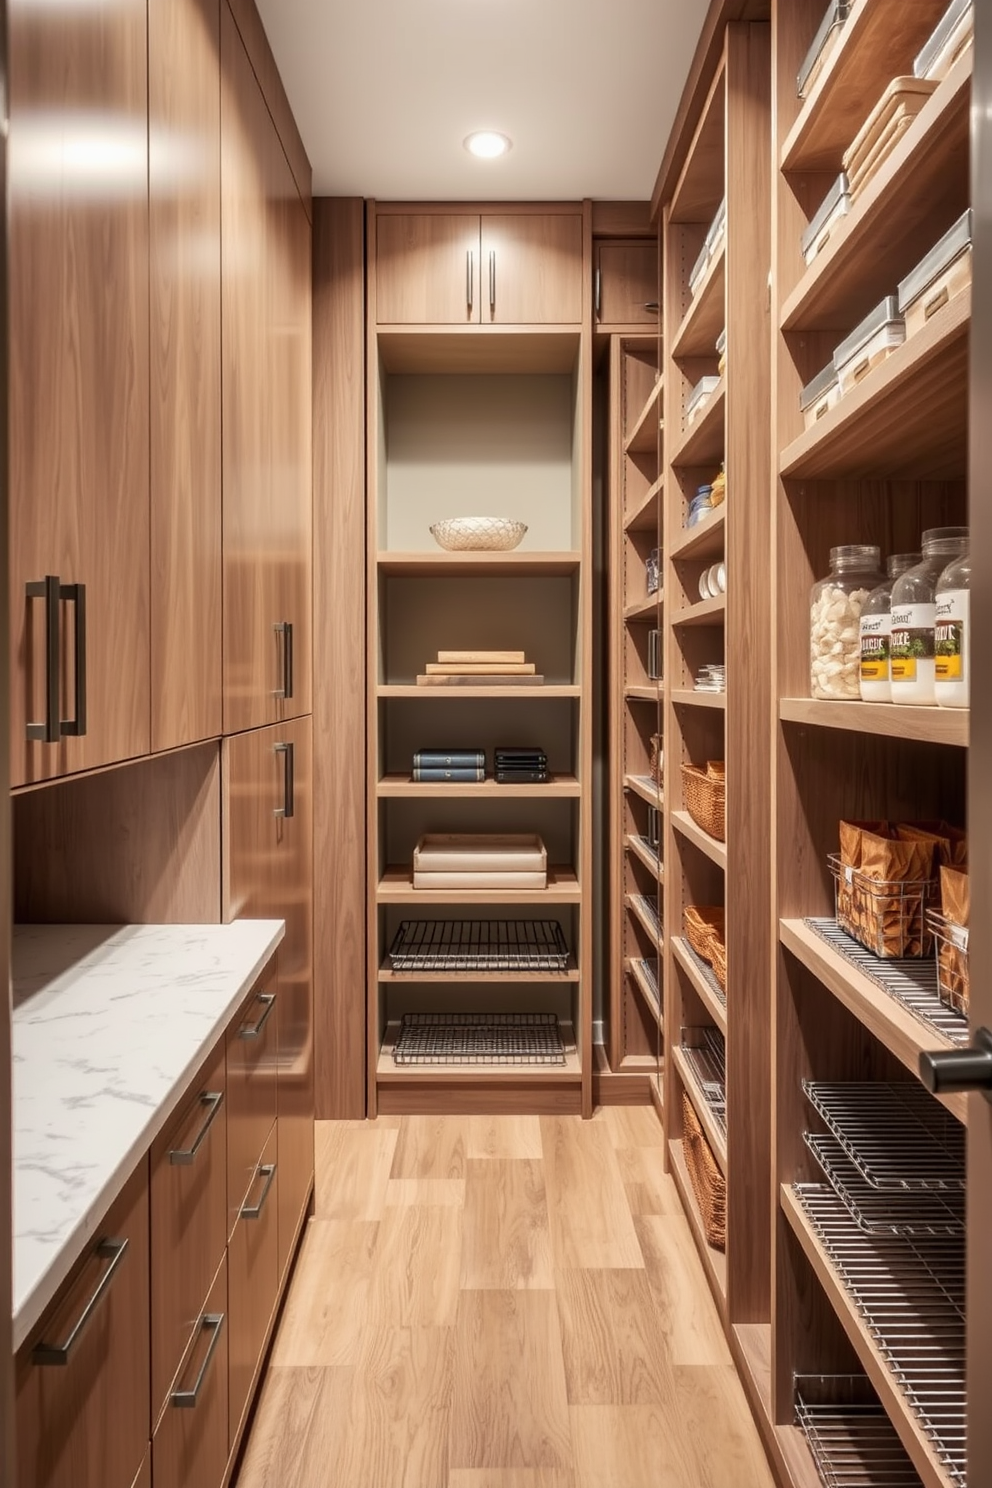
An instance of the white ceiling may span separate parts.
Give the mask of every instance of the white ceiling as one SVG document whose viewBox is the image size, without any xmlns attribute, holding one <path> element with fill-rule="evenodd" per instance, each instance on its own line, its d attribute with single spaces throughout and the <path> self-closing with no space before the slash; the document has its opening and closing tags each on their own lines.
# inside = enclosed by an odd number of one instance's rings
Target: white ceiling
<svg viewBox="0 0 992 1488">
<path fill-rule="evenodd" d="M 314 194 L 421 200 L 496 199 L 644 199 L 650 196 L 707 6 L 704 0 L 256 0 L 314 171 Z M 504 132 L 515 142 L 510 154 L 496 162 L 477 161 L 463 149 L 463 137 L 481 127 Z"/>
</svg>

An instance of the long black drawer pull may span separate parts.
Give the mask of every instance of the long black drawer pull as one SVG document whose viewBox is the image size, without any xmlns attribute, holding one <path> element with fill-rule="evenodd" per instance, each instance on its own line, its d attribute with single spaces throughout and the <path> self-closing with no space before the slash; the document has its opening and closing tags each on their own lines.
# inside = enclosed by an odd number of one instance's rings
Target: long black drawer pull
<svg viewBox="0 0 992 1488">
<path fill-rule="evenodd" d="M 274 809 L 274 815 L 279 818 L 290 819 L 295 816 L 295 744 L 290 743 L 279 743 L 274 746 L 274 753 L 283 755 L 284 775 L 284 790 L 283 805 Z"/>
<path fill-rule="evenodd" d="M 238 1039 L 251 1040 L 260 1037 L 276 1003 L 276 994 L 268 993 L 259 993 L 256 1000 L 263 1004 L 263 1011 L 254 1025 L 242 1025 L 238 1031 Z"/>
<path fill-rule="evenodd" d="M 28 582 L 26 586 L 27 599 L 44 599 L 45 605 L 45 722 L 29 722 L 26 729 L 28 741 L 56 744 L 61 738 L 60 705 L 60 606 L 61 584 L 58 576 L 48 575 L 43 580 Z"/>
<path fill-rule="evenodd" d="M 243 1204 L 239 1217 L 249 1220 L 254 1220 L 260 1218 L 274 1180 L 276 1172 L 276 1164 L 260 1164 L 256 1170 L 255 1178 L 264 1176 L 265 1182 L 256 1205 Z"/>
<path fill-rule="evenodd" d="M 273 628 L 277 634 L 281 634 L 283 642 L 283 686 L 275 691 L 274 696 L 285 699 L 292 699 L 294 695 L 294 664 L 293 641 L 293 622 L 283 621 L 275 624 Z"/>
<path fill-rule="evenodd" d="M 219 1342 L 225 1318 L 225 1314 L 204 1314 L 200 1320 L 201 1331 L 212 1331 L 212 1336 L 196 1379 L 191 1389 L 187 1390 L 177 1389 L 171 1393 L 171 1404 L 177 1408 L 195 1408 Z"/>
<path fill-rule="evenodd" d="M 174 1149 L 169 1151 L 169 1161 L 171 1165 L 192 1165 L 224 1100 L 224 1092 L 204 1092 L 199 1098 L 201 1105 L 208 1108 L 208 1112 L 201 1127 L 188 1149 Z"/>
<path fill-rule="evenodd" d="M 49 1345 L 42 1342 L 35 1346 L 31 1353 L 32 1363 L 44 1366 L 64 1366 L 68 1364 L 72 1352 L 95 1313 L 101 1300 L 107 1293 L 128 1249 L 129 1241 L 125 1239 L 103 1239 L 93 1253 L 103 1259 L 109 1259 L 110 1263 L 64 1343 L 60 1345 Z"/>
<path fill-rule="evenodd" d="M 61 599 L 74 603 L 74 687 L 76 714 L 75 718 L 61 721 L 61 732 L 63 736 L 83 737 L 87 731 L 86 606 L 86 586 L 80 583 L 72 585 L 61 585 Z"/>
</svg>

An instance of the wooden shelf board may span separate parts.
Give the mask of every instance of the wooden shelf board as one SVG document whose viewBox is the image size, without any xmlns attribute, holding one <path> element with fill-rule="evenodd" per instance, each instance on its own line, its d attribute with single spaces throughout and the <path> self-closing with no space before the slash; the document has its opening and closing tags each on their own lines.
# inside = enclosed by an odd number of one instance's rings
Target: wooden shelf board
<svg viewBox="0 0 992 1488">
<path fill-rule="evenodd" d="M 672 824 L 682 836 L 695 845 L 719 867 L 726 870 L 727 864 L 727 845 L 716 840 L 698 826 L 686 811 L 678 810 L 671 813 Z"/>
<path fill-rule="evenodd" d="M 835 951 L 801 920 L 784 919 L 780 921 L 780 942 L 909 1070 L 916 1076 L 920 1054 L 925 1051 L 955 1047 L 944 1036 L 928 1028 L 897 1000 L 886 993 L 839 953 Z M 961 1093 L 937 1097 L 963 1124 L 967 1122 L 967 1097 Z"/>
<path fill-rule="evenodd" d="M 721 60 L 709 89 L 682 168 L 673 190 L 670 206 L 670 220 L 674 223 L 704 223 L 708 226 L 724 193 L 725 164 L 726 66 Z"/>
<path fill-rule="evenodd" d="M 767 1446 L 784 1471 L 784 1480 L 794 1488 L 822 1488 L 822 1481 L 804 1434 L 800 1427 L 777 1425 L 773 1420 L 771 1382 L 771 1325 L 767 1323 L 737 1323 L 730 1330 L 730 1343 L 738 1369 Z"/>
<path fill-rule="evenodd" d="M 923 1488 L 952 1488 L 952 1479 L 936 1456 L 926 1435 L 873 1339 L 851 1295 L 827 1254 L 791 1186 L 783 1184 L 780 1191 L 781 1207 L 846 1334 L 902 1442 L 920 1475 Z"/>
<path fill-rule="evenodd" d="M 673 937 L 671 944 L 674 957 L 686 975 L 716 1026 L 717 1026 L 726 1039 L 728 1030 L 727 1009 L 719 1000 L 705 978 L 700 973 L 692 958 L 686 941 L 681 937 Z"/>
<path fill-rule="evenodd" d="M 661 1004 L 646 980 L 641 969 L 637 964 L 635 958 L 627 958 L 626 969 L 637 988 L 659 1030 L 663 1035 L 664 1029 L 664 1022 Z"/>
<path fill-rule="evenodd" d="M 574 370 L 579 356 L 580 327 L 486 326 L 475 325 L 449 326 L 419 325 L 378 326 L 377 333 L 380 364 L 390 374 L 447 373 L 568 373 Z"/>
<path fill-rule="evenodd" d="M 530 574 L 536 576 L 565 575 L 577 572 L 581 563 L 581 554 L 576 551 L 550 552 L 514 551 L 508 552 L 487 552 L 483 551 L 410 553 L 381 551 L 377 557 L 379 572 L 387 576 L 463 577 L 468 576 L 522 576 Z"/>
<path fill-rule="evenodd" d="M 639 859 L 649 870 L 655 873 L 660 880 L 663 876 L 663 865 L 654 859 L 647 848 L 633 834 L 627 834 L 625 841 L 626 849 Z"/>
<path fill-rule="evenodd" d="M 659 403 L 663 393 L 664 381 L 659 375 L 648 398 L 636 418 L 624 444 L 624 453 L 648 453 L 657 449 L 660 416 L 659 411 Z"/>
<path fill-rule="evenodd" d="M 717 626 L 725 623 L 727 604 L 726 595 L 722 595 L 717 598 L 699 602 L 684 609 L 675 611 L 671 621 L 674 627 L 684 627 Z"/>
<path fill-rule="evenodd" d="M 717 464 L 724 456 L 726 403 L 726 379 L 724 375 L 710 398 L 706 406 L 691 427 L 685 431 L 681 441 L 672 458 L 671 465 L 681 467 L 692 467 Z"/>
<path fill-rule="evenodd" d="M 467 904 L 475 906 L 489 904 L 530 904 L 538 906 L 580 903 L 583 896 L 574 871 L 571 867 L 556 865 L 548 868 L 548 887 L 543 890 L 511 889 L 471 889 L 429 890 L 413 889 L 412 868 L 404 866 L 388 866 L 380 881 L 377 892 L 377 902 L 381 904 Z"/>
<path fill-rule="evenodd" d="M 571 1025 L 562 1023 L 561 1028 L 567 1063 L 563 1066 L 488 1066 L 476 1064 L 452 1064 L 397 1066 L 392 1057 L 399 1030 L 399 1023 L 389 1023 L 380 1050 L 377 1066 L 377 1083 L 383 1085 L 477 1085 L 502 1084 L 548 1085 L 571 1084 L 581 1080 L 581 1065 Z"/>
<path fill-rule="evenodd" d="M 624 697 L 629 701 L 658 702 L 662 696 L 658 684 L 650 684 L 646 686 L 630 686 L 624 689 Z"/>
<path fill-rule="evenodd" d="M 664 1126 L 665 1117 L 664 1110 L 664 1076 L 656 1070 L 649 1077 L 649 1088 L 652 1104 L 660 1122 Z"/>
<path fill-rule="evenodd" d="M 849 331 L 870 307 L 892 292 L 894 281 L 923 258 L 940 236 L 939 223 L 951 224 L 968 203 L 968 140 L 972 58 L 971 48 L 958 61 L 902 136 L 901 140 L 857 198 L 849 214 L 833 229 L 829 240 L 804 273 L 782 308 L 781 328 Z M 880 239 L 898 247 L 900 268 L 893 264 L 892 255 L 877 250 Z"/>
<path fill-rule="evenodd" d="M 940 0 L 901 0 L 897 9 L 878 0 L 867 0 L 856 7 L 845 24 L 782 147 L 781 168 L 788 173 L 825 171 L 835 174 L 840 170 L 843 153 L 856 137 L 879 93 L 879 81 L 892 75 L 890 58 L 896 43 L 911 69 L 911 60 L 930 35 L 944 8 Z"/>
<path fill-rule="evenodd" d="M 564 972 L 470 972 L 436 971 L 397 972 L 386 966 L 380 967 L 378 981 L 385 984 L 415 985 L 420 984 L 448 984 L 463 983 L 468 984 L 499 983 L 511 985 L 534 984 L 554 985 L 580 982 L 581 975 L 574 958 L 570 956 L 568 969 Z"/>
<path fill-rule="evenodd" d="M 661 954 L 664 947 L 664 940 L 660 928 L 655 925 L 634 894 L 625 894 L 625 900 L 626 908 L 636 919 L 657 950 Z"/>
<path fill-rule="evenodd" d="M 572 775 L 556 775 L 544 783 L 517 784 L 502 784 L 490 779 L 480 782 L 414 782 L 407 775 L 389 774 L 377 783 L 377 795 L 381 798 L 493 799 L 502 797 L 511 798 L 517 797 L 570 798 L 580 797 L 582 793 L 581 783 Z"/>
<path fill-rule="evenodd" d="M 695 1111 L 714 1156 L 725 1178 L 728 1174 L 727 1138 L 717 1125 L 688 1062 L 679 1044 L 675 1043 L 670 1048 L 670 1056 Z"/>
<path fill-rule="evenodd" d="M 724 503 L 691 528 L 686 529 L 671 547 L 669 556 L 674 560 L 701 560 L 706 558 L 715 559 L 723 555 L 726 541 L 726 507 Z"/>
<path fill-rule="evenodd" d="M 652 787 L 639 777 L 631 774 L 625 774 L 623 778 L 624 788 L 631 790 L 649 804 L 660 810 L 663 809 L 663 795 L 657 786 Z"/>
<path fill-rule="evenodd" d="M 659 517 L 659 497 L 664 487 L 664 475 L 660 475 L 646 491 L 640 503 L 624 521 L 625 532 L 646 531 L 657 531 Z"/>
<path fill-rule="evenodd" d="M 780 474 L 789 479 L 812 479 L 851 476 L 914 479 L 963 478 L 967 467 L 968 353 L 971 291 L 962 292 L 933 316 L 930 322 L 871 371 L 829 411 L 782 452 Z"/>
<path fill-rule="evenodd" d="M 890 737 L 964 747 L 969 743 L 969 710 L 850 701 L 831 701 L 808 698 L 785 698 L 780 701 L 779 714 L 782 721 Z"/>
<path fill-rule="evenodd" d="M 718 693 L 688 689 L 674 689 L 671 695 L 674 704 L 701 707 L 722 711 L 726 711 L 726 692 Z"/>
<path fill-rule="evenodd" d="M 727 1321 L 727 1262 L 725 1252 L 717 1250 L 709 1244 L 703 1231 L 702 1223 L 685 1160 L 683 1140 L 676 1139 L 669 1142 L 669 1151 L 672 1175 L 674 1179 L 712 1291 L 723 1321 Z"/>
<path fill-rule="evenodd" d="M 712 356 L 716 355 L 716 342 L 725 327 L 726 315 L 725 301 L 726 281 L 726 235 L 710 262 L 676 333 L 672 349 L 673 359 Z"/>
<path fill-rule="evenodd" d="M 569 684 L 546 684 L 542 686 L 437 686 L 429 687 L 412 684 L 379 684 L 376 689 L 376 696 L 383 699 L 396 698 L 438 699 L 521 698 L 537 699 L 558 698 L 579 698 L 583 692 L 580 686 Z"/>
<path fill-rule="evenodd" d="M 623 617 L 625 622 L 643 622 L 647 623 L 658 618 L 660 607 L 664 599 L 659 590 L 657 593 L 625 607 Z"/>
</svg>

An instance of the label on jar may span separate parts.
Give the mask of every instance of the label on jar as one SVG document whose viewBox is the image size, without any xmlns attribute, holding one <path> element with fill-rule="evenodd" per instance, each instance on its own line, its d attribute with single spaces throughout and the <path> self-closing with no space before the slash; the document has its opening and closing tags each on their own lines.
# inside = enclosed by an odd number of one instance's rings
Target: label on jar
<svg viewBox="0 0 992 1488">
<path fill-rule="evenodd" d="M 968 601 L 967 591 L 949 591 L 939 597 L 936 607 L 935 630 L 935 678 L 937 682 L 948 682 L 961 681 L 965 674 L 966 636 Z"/>
<path fill-rule="evenodd" d="M 935 628 L 936 608 L 935 604 L 914 604 L 893 607 L 891 615 L 890 662 L 892 683 L 915 682 L 919 676 L 920 662 L 933 662 L 935 651 Z"/>
<path fill-rule="evenodd" d="M 860 646 L 861 650 L 860 673 L 863 682 L 885 682 L 889 681 L 890 615 L 886 614 L 862 615 L 860 619 Z"/>
</svg>

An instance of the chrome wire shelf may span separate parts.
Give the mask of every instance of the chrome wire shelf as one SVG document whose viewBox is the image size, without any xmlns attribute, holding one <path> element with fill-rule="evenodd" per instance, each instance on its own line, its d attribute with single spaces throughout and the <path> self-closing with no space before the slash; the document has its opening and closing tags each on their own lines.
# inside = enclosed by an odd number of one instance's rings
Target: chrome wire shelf
<svg viewBox="0 0 992 1488">
<path fill-rule="evenodd" d="M 405 1014 L 393 1052 L 396 1065 L 442 1065 L 451 1063 L 485 1065 L 565 1065 L 566 1056 L 557 1015 L 549 1013 L 533 1014 Z"/>
<path fill-rule="evenodd" d="M 641 834 L 632 834 L 632 840 L 637 842 L 646 853 L 650 855 L 660 876 L 662 862 L 658 847 L 648 836 Z"/>
<path fill-rule="evenodd" d="M 649 895 L 633 894 L 629 897 L 642 911 L 656 933 L 660 937 L 662 933 L 662 923 L 656 900 Z"/>
<path fill-rule="evenodd" d="M 720 1130 L 726 1135 L 726 1074 L 725 1041 L 720 1031 L 712 1027 L 682 1028 L 680 1043 L 681 1050 L 703 1097 Z"/>
<path fill-rule="evenodd" d="M 911 1408 L 954 1484 L 966 1488 L 965 1302 L 966 1260 L 963 1239 L 940 1238 L 912 1239 L 865 1235 L 856 1225 L 841 1200 L 826 1185 L 796 1184 L 793 1189 L 832 1265 Z"/>
<path fill-rule="evenodd" d="M 684 936 L 679 942 L 683 952 L 712 992 L 714 996 L 721 1006 L 726 1010 L 727 1004 L 726 993 L 721 987 L 710 964 L 704 961 L 696 952 Z"/>
<path fill-rule="evenodd" d="M 918 1237 L 963 1235 L 965 1226 L 965 1194 L 956 1188 L 942 1191 L 904 1189 L 893 1192 L 880 1190 L 867 1183 L 855 1163 L 849 1158 L 842 1145 L 832 1135 L 806 1132 L 804 1138 L 824 1174 L 858 1226 L 867 1234 Z"/>
<path fill-rule="evenodd" d="M 915 1080 L 894 1082 L 804 1082 L 803 1087 L 807 1099 L 858 1170 L 866 1184 L 882 1192 L 963 1190 L 965 1185 L 966 1136 L 964 1127 Z"/>
<path fill-rule="evenodd" d="M 805 1437 L 824 1488 L 920 1488 L 920 1479 L 896 1432 L 865 1376 L 796 1376 L 795 1383 L 796 1420 Z"/>
<path fill-rule="evenodd" d="M 632 963 L 641 974 L 640 991 L 651 1006 L 652 1012 L 660 1025 L 663 1017 L 663 1008 L 659 982 L 659 964 L 656 958 L 632 958 Z M 635 982 L 639 979 L 635 977 Z"/>
<path fill-rule="evenodd" d="M 967 1020 L 942 1002 L 938 993 L 937 970 L 934 958 L 924 959 L 882 960 L 842 930 L 835 919 L 807 917 L 804 922 L 832 949 L 842 955 L 885 993 L 902 1004 L 921 1022 L 956 1045 L 965 1046 L 969 1040 L 969 1029 Z"/>
<path fill-rule="evenodd" d="M 405 920 L 399 926 L 389 952 L 391 968 L 396 972 L 450 971 L 567 972 L 569 954 L 561 927 L 555 920 Z"/>
</svg>

